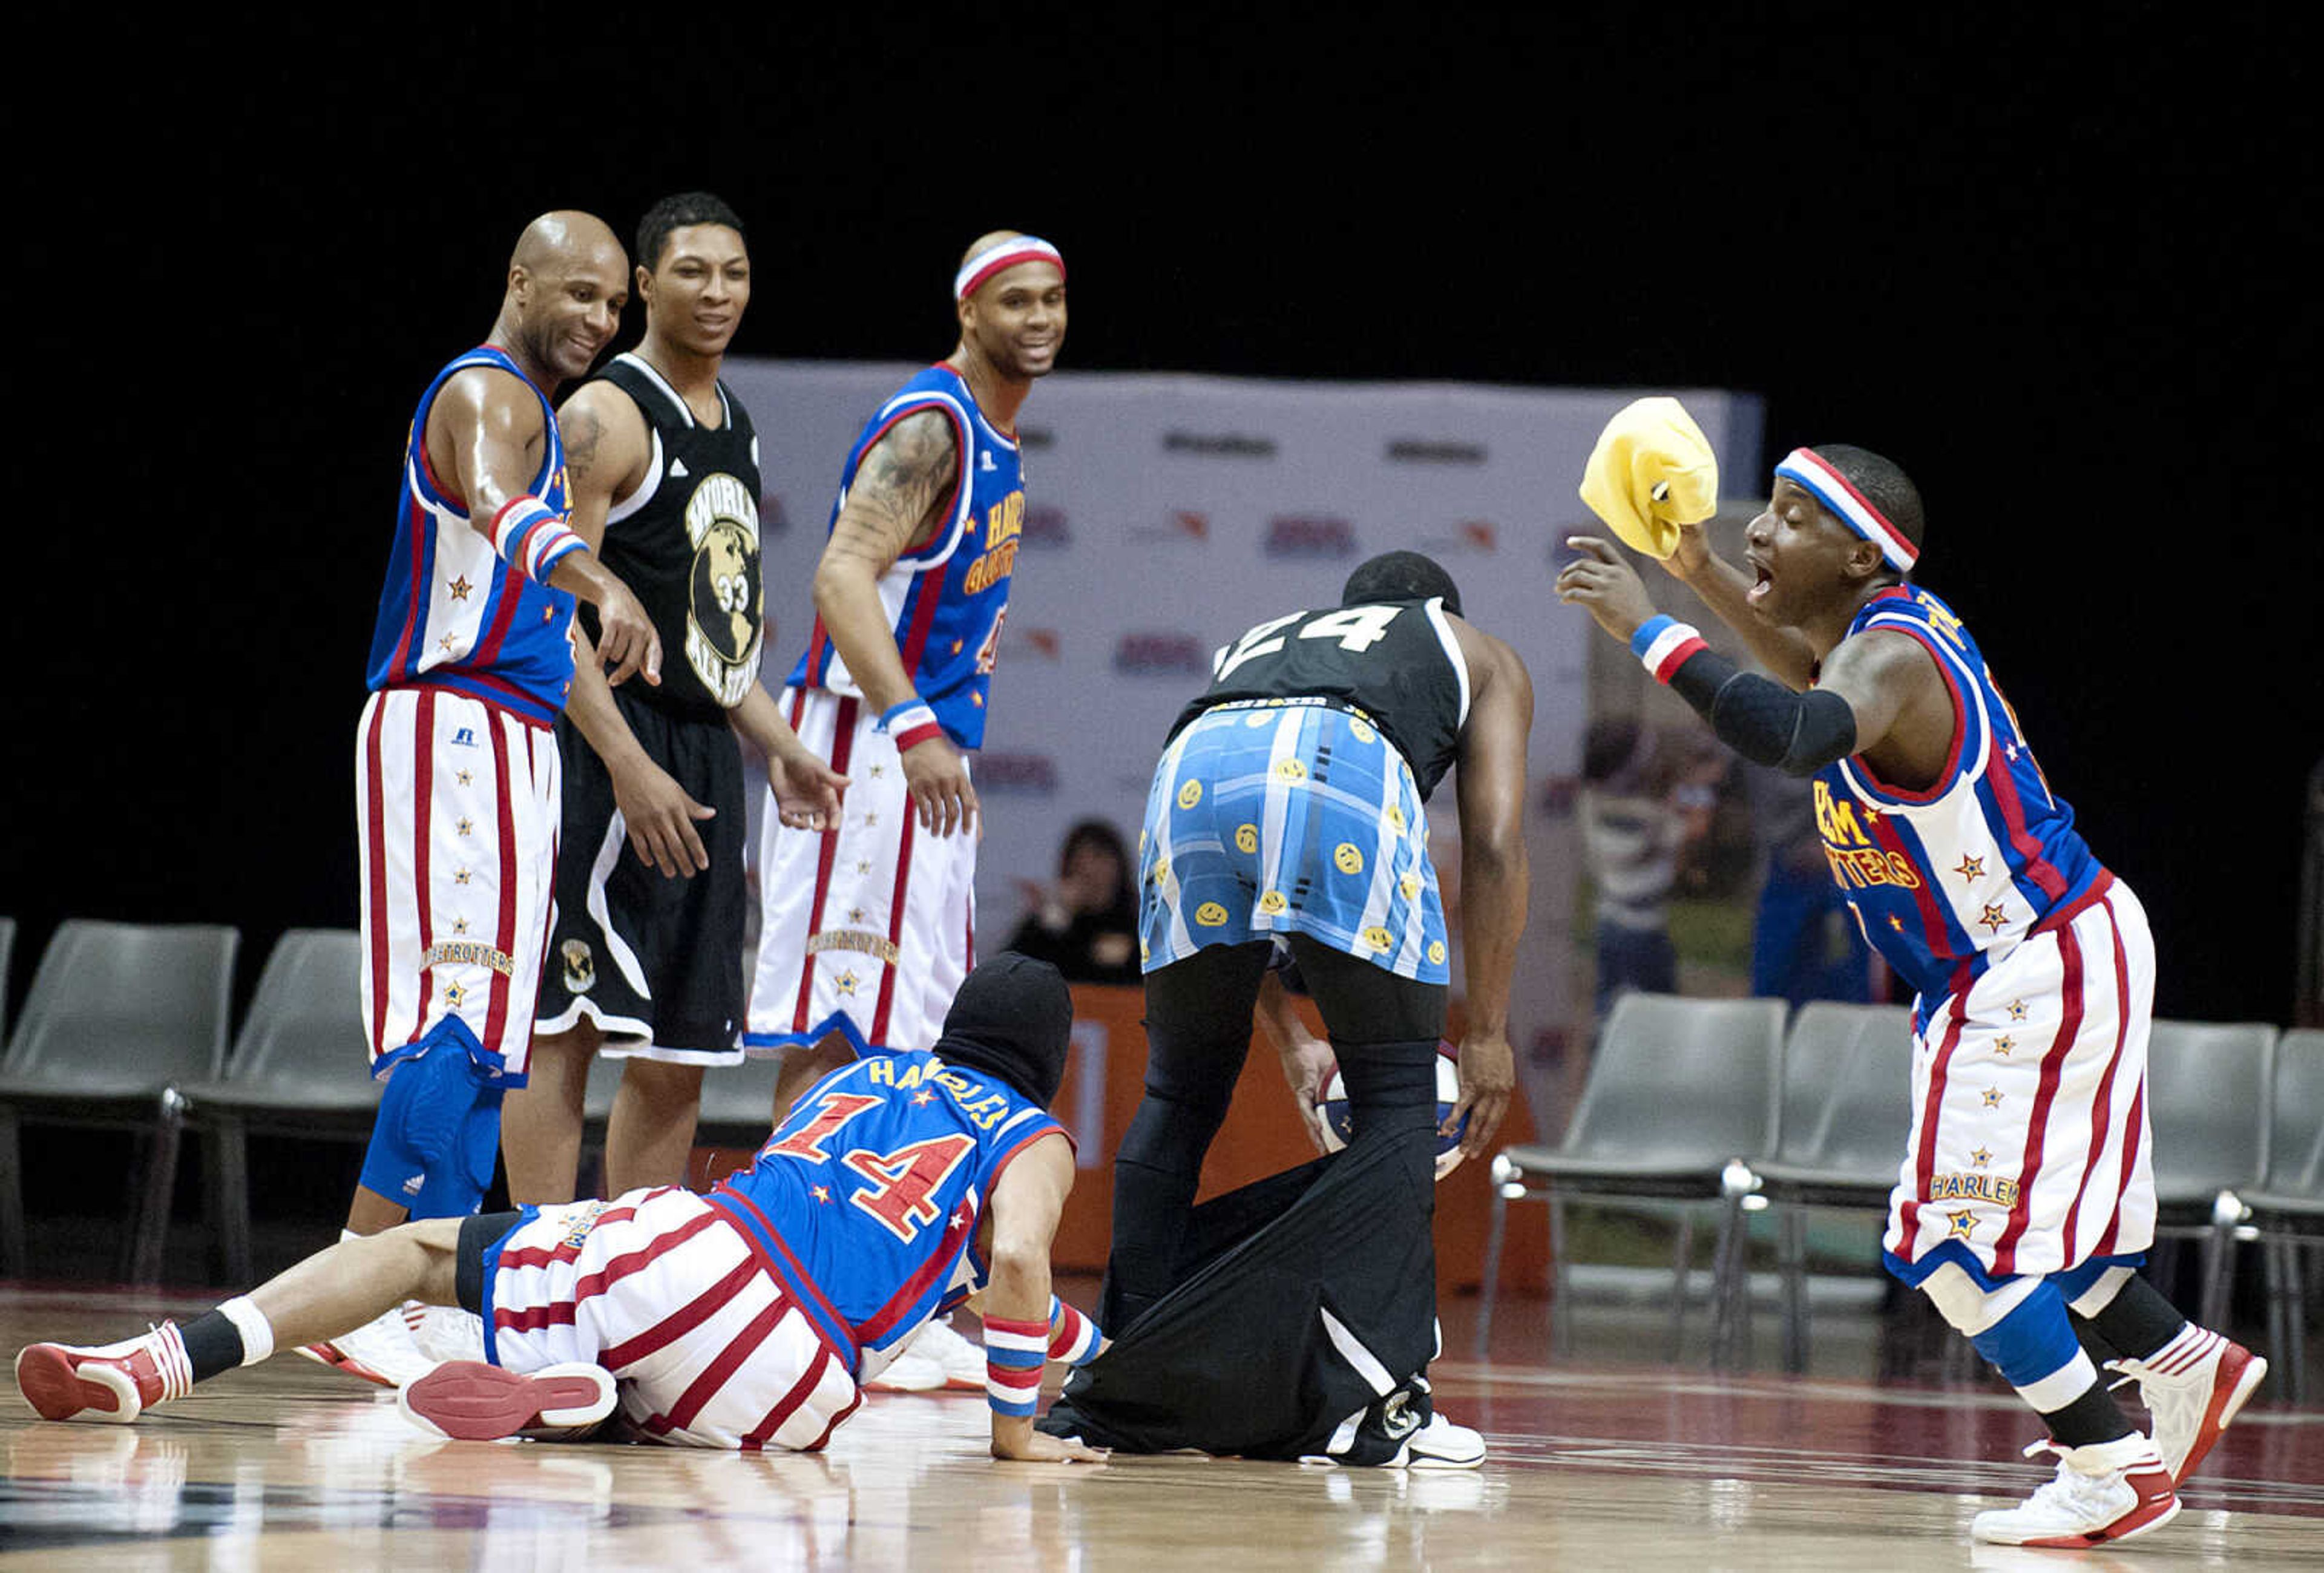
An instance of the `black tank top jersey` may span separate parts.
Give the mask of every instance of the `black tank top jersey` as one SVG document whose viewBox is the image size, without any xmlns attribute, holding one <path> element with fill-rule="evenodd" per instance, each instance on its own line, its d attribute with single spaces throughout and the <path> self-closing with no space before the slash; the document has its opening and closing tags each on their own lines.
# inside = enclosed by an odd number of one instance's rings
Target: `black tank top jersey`
<svg viewBox="0 0 2324 1573">
<path fill-rule="evenodd" d="M 651 467 L 635 492 L 614 504 L 608 515 L 600 557 L 630 587 L 654 622 L 663 645 L 662 680 L 659 689 L 637 680 L 627 686 L 639 697 L 671 713 L 715 719 L 744 697 L 759 673 L 763 617 L 758 503 L 761 481 L 756 440 L 749 416 L 720 384 L 723 424 L 714 429 L 699 422 L 677 390 L 640 356 L 624 353 L 594 377 L 614 384 L 632 400 L 650 426 Z M 583 606 L 585 625 L 596 635 L 595 607 Z"/>
<path fill-rule="evenodd" d="M 1302 611 L 1260 624 L 1216 653 L 1213 686 L 1183 711 L 1170 731 L 1173 737 L 1204 710 L 1225 702 L 1317 697 L 1359 712 L 1383 732 L 1409 764 L 1425 800 L 1453 762 L 1471 691 L 1467 669 L 1440 600 L 1431 599 Z"/>
</svg>

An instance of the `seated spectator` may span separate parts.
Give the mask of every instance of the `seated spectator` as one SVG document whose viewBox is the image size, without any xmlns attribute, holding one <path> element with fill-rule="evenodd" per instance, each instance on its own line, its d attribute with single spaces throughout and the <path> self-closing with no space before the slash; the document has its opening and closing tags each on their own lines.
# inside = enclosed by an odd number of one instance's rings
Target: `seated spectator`
<svg viewBox="0 0 2324 1573">
<path fill-rule="evenodd" d="M 1588 870 L 1596 890 L 1597 955 L 1596 1016 L 1601 1024 L 1618 994 L 1629 990 L 1672 994 L 1677 991 L 1676 955 L 1667 928 L 1667 897 L 1676 878 L 1681 849 L 1707 832 L 1713 803 L 1711 766 L 1722 763 L 1675 760 L 1676 750 L 1657 749 L 1655 733 L 1627 718 L 1605 718 L 1592 724 L 1585 740 L 1580 820 Z"/>
<path fill-rule="evenodd" d="M 1029 910 L 1004 947 L 1053 964 L 1069 981 L 1138 985 L 1141 976 L 1138 953 L 1138 905 L 1128 848 L 1119 831 L 1102 819 L 1085 819 L 1073 826 L 1062 845 L 1057 882 L 1053 887 L 1019 880 Z"/>
</svg>

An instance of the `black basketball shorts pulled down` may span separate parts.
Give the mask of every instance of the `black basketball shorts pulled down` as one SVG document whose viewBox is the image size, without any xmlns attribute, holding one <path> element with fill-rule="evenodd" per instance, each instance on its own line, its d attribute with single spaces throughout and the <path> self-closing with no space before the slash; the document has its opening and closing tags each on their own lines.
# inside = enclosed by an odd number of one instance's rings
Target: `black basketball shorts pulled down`
<svg viewBox="0 0 2324 1573">
<path fill-rule="evenodd" d="M 568 717 L 557 726 L 563 778 L 562 826 L 556 878 L 556 911 L 536 1009 L 536 1035 L 560 1033 L 588 1019 L 605 1034 L 605 1050 L 705 1065 L 739 1062 L 743 1000 L 742 958 L 746 916 L 746 818 L 742 772 L 736 737 L 723 720 L 679 718 L 629 694 L 626 688 L 613 690 L 622 716 L 645 752 L 695 800 L 717 810 L 715 819 L 693 822 L 711 865 L 687 876 L 668 877 L 636 856 L 603 762 Z"/>
</svg>

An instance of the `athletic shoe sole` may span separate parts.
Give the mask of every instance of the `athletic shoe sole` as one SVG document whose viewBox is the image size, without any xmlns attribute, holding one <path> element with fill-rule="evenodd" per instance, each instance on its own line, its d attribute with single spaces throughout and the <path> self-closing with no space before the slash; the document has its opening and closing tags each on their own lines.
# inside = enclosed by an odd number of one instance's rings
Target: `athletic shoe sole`
<svg viewBox="0 0 2324 1573">
<path fill-rule="evenodd" d="M 2015 1543 L 2033 1548 L 2050 1549 L 2082 1549 L 2131 1540 L 2164 1527 L 2172 1522 L 2181 1510 L 2182 1504 L 2174 1493 L 2164 1505 L 2142 1519 L 2134 1515 L 2128 1528 L 2109 1527 L 2106 1531 L 2028 1540 Z"/>
<path fill-rule="evenodd" d="M 143 1409 L 134 1378 L 115 1367 L 97 1361 L 77 1367 L 70 1355 L 60 1346 L 38 1344 L 22 1349 L 15 1363 L 15 1375 L 22 1395 L 44 1420 L 63 1420 L 85 1414 L 96 1421 L 118 1424 L 134 1420 Z"/>
<path fill-rule="evenodd" d="M 2264 1357 L 2249 1354 L 2238 1346 L 2230 1347 L 2222 1362 L 2225 1375 L 2227 1362 L 2242 1354 L 2245 1364 L 2225 1387 L 2215 1382 L 2212 1400 L 2173 1484 L 2183 1483 L 2198 1467 L 2267 1374 L 2269 1364 Z"/>
<path fill-rule="evenodd" d="M 579 1363 L 555 1364 L 531 1374 L 521 1374 L 479 1361 L 447 1362 L 399 1391 L 398 1406 L 404 1416 L 422 1430 L 454 1439 L 494 1440 L 530 1430 L 586 1427 L 604 1419 L 615 1406 L 616 1392 L 613 1376 L 599 1365 Z"/>
</svg>

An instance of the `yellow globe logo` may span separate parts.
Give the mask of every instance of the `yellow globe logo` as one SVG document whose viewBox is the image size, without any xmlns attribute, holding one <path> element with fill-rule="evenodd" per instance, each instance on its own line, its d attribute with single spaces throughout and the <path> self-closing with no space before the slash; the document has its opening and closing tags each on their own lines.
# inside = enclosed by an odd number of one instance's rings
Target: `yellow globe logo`
<svg viewBox="0 0 2324 1573">
<path fill-rule="evenodd" d="M 1197 781 L 1189 779 L 1182 784 L 1176 795 L 1176 802 L 1181 809 L 1192 809 L 1199 803 L 1203 795 L 1202 784 Z"/>
<path fill-rule="evenodd" d="M 1350 726 L 1351 733 L 1358 741 L 1368 744 L 1376 740 L 1376 732 L 1362 720 L 1351 719 Z"/>
<path fill-rule="evenodd" d="M 1427 948 L 1427 958 L 1432 964 L 1441 964 L 1444 959 L 1446 952 L 1444 942 L 1441 940 L 1432 940 Z"/>
<path fill-rule="evenodd" d="M 1268 890 L 1262 894 L 1259 903 L 1261 911 L 1269 915 L 1277 915 L 1287 909 L 1287 900 L 1279 891 Z"/>
<path fill-rule="evenodd" d="M 1225 924 L 1228 920 L 1228 912 L 1224 907 L 1215 902 L 1205 902 L 1198 908 L 1194 915 L 1196 923 L 1201 926 L 1215 928 Z"/>
<path fill-rule="evenodd" d="M 1360 937 L 1364 944 L 1375 950 L 1385 952 L 1392 948 L 1393 939 L 1388 930 L 1384 927 L 1373 926 L 1364 929 Z"/>
<path fill-rule="evenodd" d="M 1259 836 L 1257 827 L 1253 824 L 1246 823 L 1238 828 L 1235 836 L 1235 843 L 1238 849 L 1247 855 L 1255 854 L 1259 845 Z"/>
<path fill-rule="evenodd" d="M 1342 842 L 1338 845 L 1333 855 L 1335 866 L 1343 874 L 1351 875 L 1361 872 L 1364 866 L 1364 859 L 1361 852 L 1353 843 Z"/>
<path fill-rule="evenodd" d="M 1272 772 L 1277 779 L 1287 782 L 1297 782 L 1305 779 L 1307 773 L 1304 763 L 1296 759 L 1286 759 L 1277 763 Z"/>
<path fill-rule="evenodd" d="M 1384 816 L 1389 825 L 1397 831 L 1400 833 L 1406 828 L 1406 818 L 1400 805 L 1391 804 L 1387 807 Z"/>
<path fill-rule="evenodd" d="M 1406 900 L 1416 899 L 1423 886 L 1423 880 L 1415 873 L 1407 872 L 1399 879 L 1399 888 Z"/>
<path fill-rule="evenodd" d="M 1170 865 L 1167 857 L 1156 861 L 1151 878 L 1157 886 L 1166 884 L 1169 876 Z"/>
</svg>

